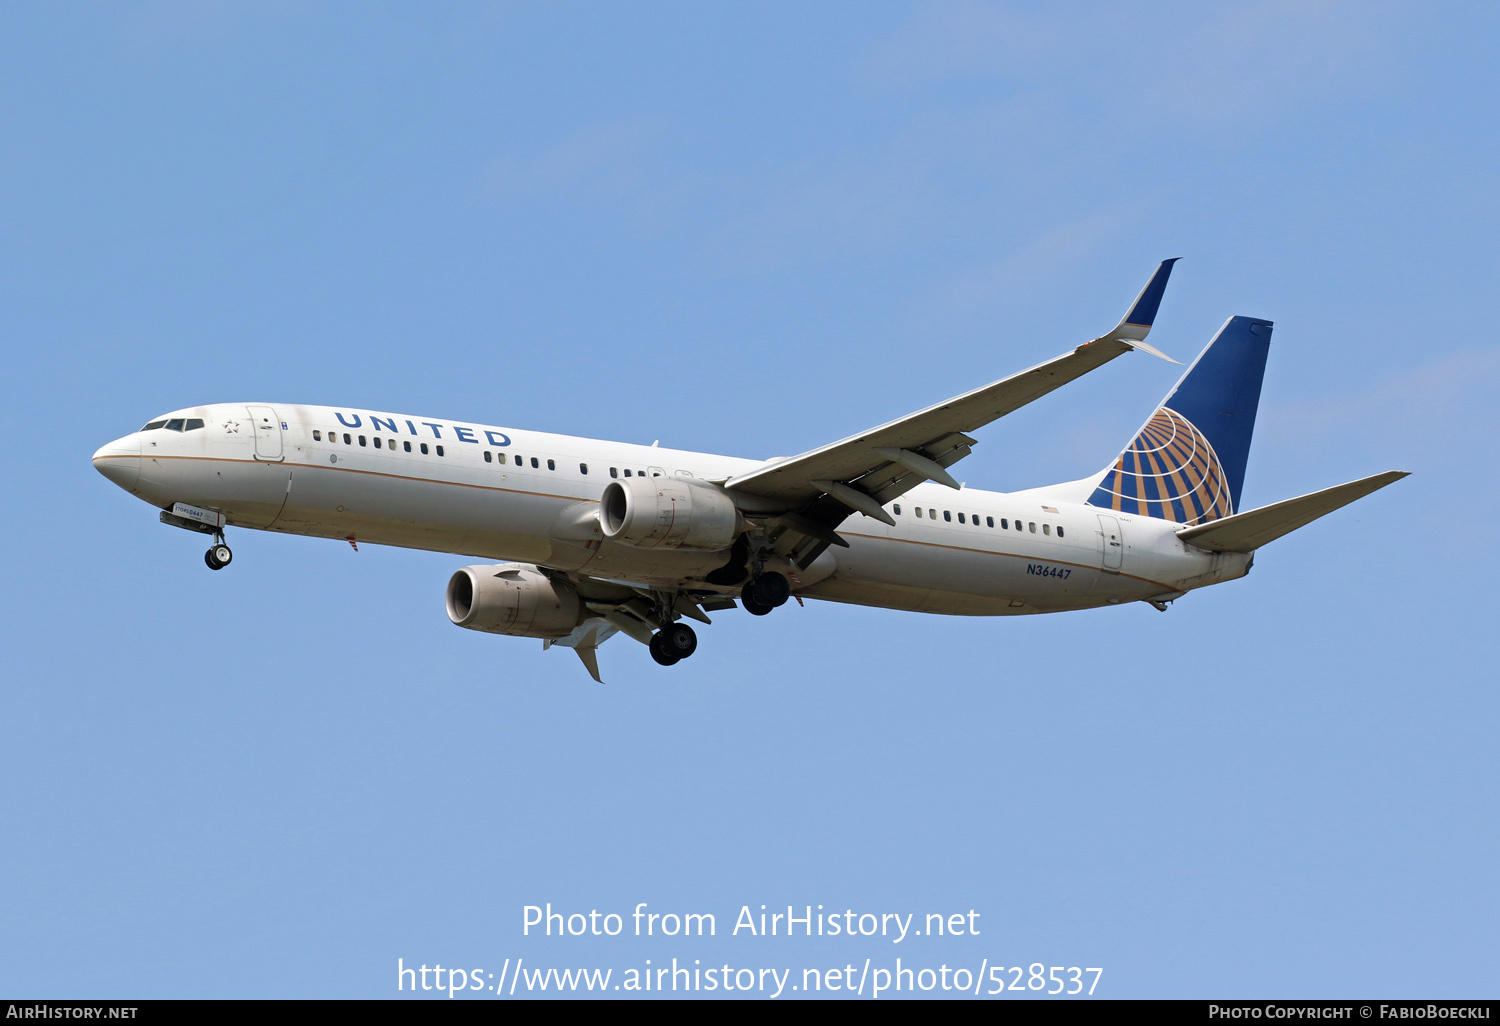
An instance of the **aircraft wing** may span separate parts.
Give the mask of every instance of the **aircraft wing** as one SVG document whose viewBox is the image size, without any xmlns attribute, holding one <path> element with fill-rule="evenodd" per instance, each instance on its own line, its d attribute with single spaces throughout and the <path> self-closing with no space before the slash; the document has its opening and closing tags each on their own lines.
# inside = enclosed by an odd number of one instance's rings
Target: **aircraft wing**
<svg viewBox="0 0 1500 1026">
<path fill-rule="evenodd" d="M 787 527 L 828 543 L 843 544 L 831 531 L 852 509 L 893 524 L 881 506 L 927 479 L 958 488 L 946 469 L 969 453 L 976 440 L 966 435 L 1133 349 L 1142 349 L 1167 360 L 1171 359 L 1143 342 L 1153 322 L 1175 259 L 1163 261 L 1114 330 L 1060 357 L 888 423 L 788 459 L 769 462 L 727 481 L 724 486 L 747 512 L 789 511 L 782 521 Z"/>
</svg>

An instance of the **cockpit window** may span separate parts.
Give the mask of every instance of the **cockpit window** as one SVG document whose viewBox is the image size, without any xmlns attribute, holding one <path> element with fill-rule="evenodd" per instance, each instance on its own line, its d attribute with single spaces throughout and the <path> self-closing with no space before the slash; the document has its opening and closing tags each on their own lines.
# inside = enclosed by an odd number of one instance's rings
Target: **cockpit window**
<svg viewBox="0 0 1500 1026">
<path fill-rule="evenodd" d="M 156 430 L 162 428 L 168 422 L 164 419 L 149 422 L 140 429 L 142 431 L 147 431 Z"/>
<path fill-rule="evenodd" d="M 204 422 L 202 419 L 194 418 L 192 419 L 187 419 L 183 429 L 186 431 L 204 428 Z"/>
<path fill-rule="evenodd" d="M 180 418 L 175 418 L 167 421 L 165 426 L 167 430 L 176 431 L 180 432 L 184 430 L 184 419 Z"/>
</svg>

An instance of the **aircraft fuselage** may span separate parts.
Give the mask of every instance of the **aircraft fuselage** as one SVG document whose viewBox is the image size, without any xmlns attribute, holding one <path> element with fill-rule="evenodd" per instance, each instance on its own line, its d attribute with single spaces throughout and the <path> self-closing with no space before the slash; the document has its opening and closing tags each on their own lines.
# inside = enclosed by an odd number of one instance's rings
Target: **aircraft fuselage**
<svg viewBox="0 0 1500 1026">
<path fill-rule="evenodd" d="M 222 513 L 228 526 L 435 551 L 525 563 L 650 586 L 716 590 L 700 579 L 713 554 L 642 550 L 590 536 L 586 527 L 608 482 L 629 477 L 682 477 L 718 483 L 761 464 L 757 460 L 449 421 L 317 406 L 251 403 L 209 405 L 178 411 L 162 420 L 201 427 L 143 429 L 104 446 L 93 459 L 103 474 L 144 501 L 165 510 L 180 502 Z M 1005 493 L 924 483 L 884 506 L 895 526 L 855 513 L 838 530 L 850 547 L 829 549 L 808 567 L 786 566 L 796 592 L 807 597 L 913 611 L 966 615 L 1026 614 L 1173 598 L 1189 590 L 1245 575 L 1250 555 L 1201 551 L 1176 539 L 1181 525 L 1050 497 L 1047 489 Z"/>
</svg>

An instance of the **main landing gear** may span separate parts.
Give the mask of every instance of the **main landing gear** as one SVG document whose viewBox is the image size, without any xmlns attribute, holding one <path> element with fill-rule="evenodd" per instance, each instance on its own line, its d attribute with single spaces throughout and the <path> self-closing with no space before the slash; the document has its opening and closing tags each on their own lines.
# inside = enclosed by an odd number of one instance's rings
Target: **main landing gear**
<svg viewBox="0 0 1500 1026">
<path fill-rule="evenodd" d="M 670 623 L 652 635 L 649 645 L 650 652 L 655 661 L 664 666 L 670 666 L 692 655 L 696 649 L 697 643 L 696 633 L 688 625 L 681 623 Z"/>
<path fill-rule="evenodd" d="M 741 602 L 745 609 L 753 615 L 762 616 L 787 602 L 791 594 L 790 583 L 783 574 L 773 571 L 768 571 L 756 575 L 743 586 L 741 593 Z"/>
<path fill-rule="evenodd" d="M 645 609 L 639 609 L 635 615 L 649 624 L 654 621 L 660 626 L 649 638 L 648 647 L 652 658 L 660 665 L 671 666 L 692 655 L 697 649 L 697 634 L 689 625 L 676 619 L 677 615 L 690 616 L 707 622 L 707 617 L 697 610 L 697 604 L 687 595 L 656 592 L 648 620 Z M 786 576 L 779 572 L 762 570 L 760 562 L 756 560 L 755 572 L 741 589 L 740 597 L 745 609 L 756 616 L 764 615 L 787 602 L 791 596 L 791 585 Z M 733 605 L 725 601 L 722 606 Z"/>
</svg>

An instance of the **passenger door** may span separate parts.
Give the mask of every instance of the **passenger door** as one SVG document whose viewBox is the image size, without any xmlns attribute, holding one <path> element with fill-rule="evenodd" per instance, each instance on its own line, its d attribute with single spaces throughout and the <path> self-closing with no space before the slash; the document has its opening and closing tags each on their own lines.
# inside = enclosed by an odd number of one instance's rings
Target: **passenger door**
<svg viewBox="0 0 1500 1026">
<path fill-rule="evenodd" d="M 1116 573 L 1120 572 L 1123 564 L 1123 542 L 1121 525 L 1116 517 L 1099 513 L 1101 544 L 1101 565 L 1104 570 Z"/>
<path fill-rule="evenodd" d="M 274 462 L 283 460 L 284 456 L 282 433 L 282 424 L 276 411 L 268 406 L 246 406 L 251 419 L 255 443 L 255 460 Z"/>
</svg>

